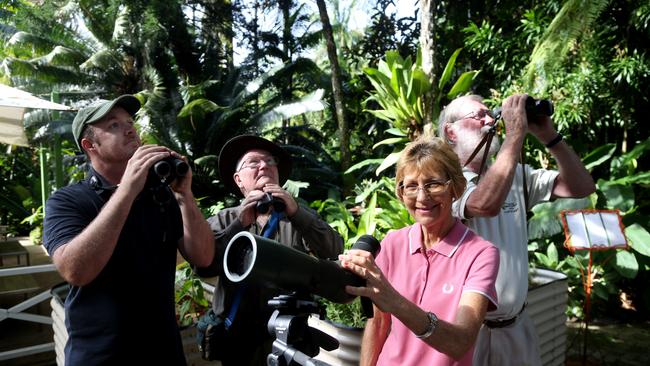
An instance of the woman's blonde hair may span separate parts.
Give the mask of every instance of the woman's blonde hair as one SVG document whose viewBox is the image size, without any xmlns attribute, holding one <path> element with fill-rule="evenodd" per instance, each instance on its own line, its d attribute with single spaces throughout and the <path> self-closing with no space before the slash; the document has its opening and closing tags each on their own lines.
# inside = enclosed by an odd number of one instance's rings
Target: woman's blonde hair
<svg viewBox="0 0 650 366">
<path fill-rule="evenodd" d="M 421 173 L 432 175 L 441 171 L 445 173 L 451 181 L 452 197 L 456 200 L 465 189 L 466 185 L 466 180 L 463 175 L 462 170 L 458 156 L 448 144 L 438 137 L 421 137 L 416 140 L 408 144 L 402 152 L 396 168 L 396 186 L 395 188 L 397 197 L 402 200 L 400 187 L 403 183 L 404 176 L 408 172 L 415 171 Z"/>
</svg>

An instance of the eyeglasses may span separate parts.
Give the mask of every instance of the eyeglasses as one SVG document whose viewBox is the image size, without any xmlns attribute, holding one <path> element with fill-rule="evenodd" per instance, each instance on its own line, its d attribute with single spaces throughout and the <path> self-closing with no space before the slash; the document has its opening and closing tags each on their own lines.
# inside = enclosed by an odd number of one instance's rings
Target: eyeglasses
<svg viewBox="0 0 650 366">
<path fill-rule="evenodd" d="M 493 119 L 495 119 L 495 117 L 494 113 L 490 110 L 486 109 L 483 109 L 477 112 L 472 112 L 460 118 L 450 122 L 448 123 L 454 123 L 461 120 L 466 119 L 482 120 L 487 116 L 488 116 Z"/>
<path fill-rule="evenodd" d="M 450 179 L 445 182 L 434 180 L 425 184 L 422 187 L 414 184 L 404 185 L 403 184 L 399 186 L 402 195 L 409 198 L 413 198 L 417 197 L 419 190 L 424 190 L 428 195 L 432 196 L 440 194 L 445 192 L 451 181 Z"/>
<path fill-rule="evenodd" d="M 261 165 L 263 161 L 267 166 L 277 166 L 278 162 L 276 158 L 272 156 L 264 158 L 254 158 L 243 162 L 237 171 L 238 172 L 246 168 L 258 169 Z"/>
</svg>

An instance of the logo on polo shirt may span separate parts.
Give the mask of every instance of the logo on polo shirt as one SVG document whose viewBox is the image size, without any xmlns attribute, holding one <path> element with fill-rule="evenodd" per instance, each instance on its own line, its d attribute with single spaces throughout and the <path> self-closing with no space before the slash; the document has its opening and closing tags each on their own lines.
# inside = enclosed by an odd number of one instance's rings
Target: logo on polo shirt
<svg viewBox="0 0 650 366">
<path fill-rule="evenodd" d="M 502 209 L 503 213 L 514 213 L 518 211 L 518 206 L 517 208 L 516 202 L 507 201 L 503 203 Z"/>
</svg>

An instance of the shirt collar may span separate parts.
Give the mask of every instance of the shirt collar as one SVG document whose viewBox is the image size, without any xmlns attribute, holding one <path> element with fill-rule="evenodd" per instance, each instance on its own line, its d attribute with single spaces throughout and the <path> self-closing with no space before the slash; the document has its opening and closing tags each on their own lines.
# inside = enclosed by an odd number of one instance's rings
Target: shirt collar
<svg viewBox="0 0 650 366">
<path fill-rule="evenodd" d="M 429 250 L 431 250 L 448 257 L 452 257 L 462 243 L 469 232 L 469 228 L 461 224 L 460 219 L 455 219 L 455 222 L 452 228 L 445 237 L 441 239 L 439 243 Z M 412 255 L 418 253 L 422 248 L 422 229 L 420 224 L 416 222 L 410 229 L 408 233 L 409 245 L 409 251 Z"/>
</svg>

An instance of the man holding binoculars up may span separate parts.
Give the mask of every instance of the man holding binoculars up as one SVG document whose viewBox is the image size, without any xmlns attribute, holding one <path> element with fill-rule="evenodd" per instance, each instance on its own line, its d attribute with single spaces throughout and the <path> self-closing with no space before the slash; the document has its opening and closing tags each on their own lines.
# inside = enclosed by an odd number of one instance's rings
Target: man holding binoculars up
<svg viewBox="0 0 650 366">
<path fill-rule="evenodd" d="M 88 179 L 60 189 L 49 198 L 46 204 L 44 226 L 44 245 L 61 275 L 71 286 L 65 302 L 66 324 L 68 339 L 65 348 L 65 365 L 120 364 L 163 364 L 182 365 L 186 364 L 176 319 L 174 301 L 174 281 L 177 250 L 192 264 L 202 266 L 210 264 L 214 249 L 212 233 L 196 204 L 191 189 L 192 173 L 182 156 L 163 146 L 143 145 L 135 129 L 133 117 L 140 108 L 140 102 L 133 95 L 123 95 L 111 101 L 100 101 L 80 110 L 74 120 L 72 127 L 75 141 L 91 162 Z M 174 179 L 170 179 L 170 166 L 174 166 Z M 159 167 L 156 172 L 152 168 L 157 162 Z"/>
<path fill-rule="evenodd" d="M 223 255 L 228 243 L 238 232 L 245 231 L 269 238 L 282 244 L 323 259 L 336 259 L 343 250 L 343 240 L 316 212 L 298 204 L 291 194 L 281 187 L 291 172 L 291 157 L 283 148 L 268 140 L 257 136 L 242 135 L 231 139 L 223 146 L 219 156 L 219 172 L 226 189 L 243 198 L 239 206 L 222 210 L 215 216 L 208 219 L 216 238 L 214 262 L 207 268 L 197 268 L 197 273 L 202 276 L 220 276 L 213 300 L 213 311 L 228 328 L 221 335 L 222 339 L 212 345 L 219 349 L 209 349 L 210 358 L 220 359 L 223 365 L 266 365 L 266 357 L 270 353 L 273 340 L 266 327 L 273 309 L 267 305 L 267 301 L 280 293 L 275 290 L 251 284 L 242 286 L 228 281 L 223 271 Z"/>
<path fill-rule="evenodd" d="M 496 282 L 499 303 L 496 310 L 488 313 L 477 338 L 474 355 L 474 365 L 541 365 L 538 342 L 533 323 L 524 309 L 528 286 L 528 237 L 526 213 L 537 203 L 561 197 L 584 197 L 595 191 L 594 181 L 580 159 L 554 127 L 550 117 L 552 108 L 549 101 L 537 102 L 526 94 L 509 96 L 503 103 L 501 113 L 505 126 L 505 138 L 501 146 L 495 138 L 488 148 L 488 156 L 497 156 L 492 164 L 484 168 L 482 161 L 483 151 L 473 153 L 488 131 L 494 129 L 496 115 L 484 105 L 480 96 L 474 95 L 463 96 L 451 102 L 442 112 L 439 118 L 438 132 L 453 148 L 465 166 L 464 174 L 468 184 L 465 191 L 454 204 L 454 215 L 468 221 L 467 225 L 482 237 L 497 246 L 500 252 L 500 266 Z M 559 171 L 532 168 L 518 163 L 525 137 L 529 133 L 541 142 L 556 160 Z"/>
</svg>

